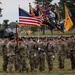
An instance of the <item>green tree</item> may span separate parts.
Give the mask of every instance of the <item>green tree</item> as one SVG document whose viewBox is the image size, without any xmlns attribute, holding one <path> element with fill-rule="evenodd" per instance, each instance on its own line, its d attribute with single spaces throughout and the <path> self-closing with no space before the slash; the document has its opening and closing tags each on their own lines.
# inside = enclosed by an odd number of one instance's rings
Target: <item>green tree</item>
<svg viewBox="0 0 75 75">
<path fill-rule="evenodd" d="M 32 27 L 30 28 L 33 34 L 37 31 L 38 31 L 38 28 L 36 27 Z"/>
<path fill-rule="evenodd" d="M 12 29 L 16 28 L 16 22 L 11 22 L 9 25 L 10 28 Z"/>
<path fill-rule="evenodd" d="M 50 3 L 54 0 L 35 0 L 35 2 L 33 3 L 37 4 L 41 5 L 41 6 L 46 8 L 51 6 L 52 4 Z"/>
<path fill-rule="evenodd" d="M 75 0 L 60 0 L 59 4 L 58 2 L 60 9 L 60 11 L 62 19 L 66 18 L 65 17 L 64 4 L 65 3 L 69 9 L 72 15 L 71 18 L 74 24 L 75 24 L 75 7 L 74 6 Z"/>
</svg>

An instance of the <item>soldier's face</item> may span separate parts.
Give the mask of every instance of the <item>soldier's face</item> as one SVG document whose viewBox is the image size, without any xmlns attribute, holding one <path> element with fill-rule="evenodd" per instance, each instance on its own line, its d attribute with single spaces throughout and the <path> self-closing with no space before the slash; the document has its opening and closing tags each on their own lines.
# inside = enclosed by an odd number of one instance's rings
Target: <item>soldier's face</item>
<svg viewBox="0 0 75 75">
<path fill-rule="evenodd" d="M 19 44 L 22 44 L 22 41 L 19 41 Z"/>
<path fill-rule="evenodd" d="M 11 40 L 12 44 L 14 41 L 15 40 Z"/>
<path fill-rule="evenodd" d="M 6 41 L 8 41 L 8 38 L 3 39 Z"/>
</svg>

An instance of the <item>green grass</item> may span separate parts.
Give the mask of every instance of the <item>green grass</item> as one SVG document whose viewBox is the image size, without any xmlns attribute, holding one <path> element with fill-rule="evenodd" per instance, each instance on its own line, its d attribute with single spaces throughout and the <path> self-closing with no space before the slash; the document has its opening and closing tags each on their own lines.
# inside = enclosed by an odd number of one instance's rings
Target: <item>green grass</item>
<svg viewBox="0 0 75 75">
<path fill-rule="evenodd" d="M 48 68 L 47 63 L 46 61 L 46 67 L 44 72 L 41 72 L 38 70 L 34 72 L 22 73 L 16 73 L 13 68 L 13 72 L 11 73 L 4 73 L 2 69 L 2 62 L 3 64 L 2 56 L 0 56 L 0 75 L 75 75 L 75 70 L 71 70 L 71 67 L 70 60 L 68 59 L 65 60 L 65 66 L 64 70 L 60 70 L 58 67 L 58 64 L 57 55 L 53 63 L 54 65 L 53 70 L 50 72 L 48 72 Z"/>
<path fill-rule="evenodd" d="M 46 36 L 46 37 L 49 36 L 56 36 L 60 35 L 58 34 L 67 36 L 70 35 L 74 35 L 75 33 L 72 31 L 66 31 L 63 33 L 59 31 L 53 31 L 53 35 L 50 30 L 46 31 L 45 30 L 45 35 L 43 35 L 41 31 L 38 32 L 40 33 L 36 32 L 33 34 L 31 32 L 30 36 Z M 22 34 L 19 34 L 19 36 L 28 36 L 24 33 L 20 33 Z"/>
</svg>

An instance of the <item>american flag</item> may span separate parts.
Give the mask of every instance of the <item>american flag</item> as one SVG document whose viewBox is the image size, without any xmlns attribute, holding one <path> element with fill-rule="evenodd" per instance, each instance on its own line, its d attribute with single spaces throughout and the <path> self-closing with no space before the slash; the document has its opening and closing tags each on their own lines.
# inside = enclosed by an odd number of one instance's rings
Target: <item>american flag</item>
<svg viewBox="0 0 75 75">
<path fill-rule="evenodd" d="M 26 11 L 20 8 L 19 9 L 19 24 L 22 24 L 26 26 L 36 26 L 40 27 L 41 23 L 41 20 L 39 16 L 32 16 Z"/>
</svg>

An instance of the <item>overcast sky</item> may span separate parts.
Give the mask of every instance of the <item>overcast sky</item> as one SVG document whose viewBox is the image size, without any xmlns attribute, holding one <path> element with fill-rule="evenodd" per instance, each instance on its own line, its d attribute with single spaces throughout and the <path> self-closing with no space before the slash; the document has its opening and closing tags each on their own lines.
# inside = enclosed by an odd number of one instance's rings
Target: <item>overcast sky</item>
<svg viewBox="0 0 75 75">
<path fill-rule="evenodd" d="M 13 21 L 14 23 L 17 19 L 18 21 L 19 16 L 18 15 L 18 6 L 21 5 L 19 6 L 29 12 L 29 1 L 31 3 L 34 8 L 35 6 L 33 2 L 36 0 L 0 0 L 1 3 L 2 1 L 2 6 L 0 3 L 0 7 L 4 8 L 3 9 L 2 13 L 3 17 L 0 17 L 0 23 L 4 22 L 3 21 L 3 20 L 8 19 L 10 23 L 11 22 Z M 53 0 L 53 3 L 55 3 L 59 1 L 60 0 Z"/>
</svg>

